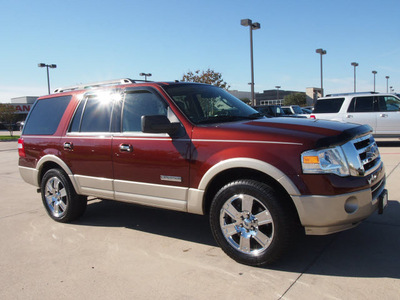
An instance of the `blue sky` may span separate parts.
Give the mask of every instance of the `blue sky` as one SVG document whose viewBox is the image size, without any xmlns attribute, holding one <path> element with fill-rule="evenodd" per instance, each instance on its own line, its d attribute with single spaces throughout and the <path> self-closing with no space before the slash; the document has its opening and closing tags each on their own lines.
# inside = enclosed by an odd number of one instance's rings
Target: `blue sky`
<svg viewBox="0 0 400 300">
<path fill-rule="evenodd" d="M 377 71 L 376 81 L 377 91 L 386 92 L 386 76 L 390 76 L 389 83 L 396 91 L 400 92 L 400 0 L 334 0 L 264 0 L 240 1 L 196 0 L 96 1 L 75 0 L 53 1 L 0 0 L 0 102 L 9 102 L 11 97 L 43 95 L 47 93 L 46 69 L 37 67 L 37 63 L 57 64 L 57 69 L 50 69 L 51 88 L 126 77 L 139 79 L 139 72 L 150 72 L 154 81 L 168 81 L 182 78 L 187 71 L 210 68 L 222 73 L 224 80 L 235 90 L 250 90 L 250 60 L 249 29 L 240 25 L 240 19 L 249 18 L 261 24 L 261 29 L 253 32 L 254 48 L 255 90 L 261 92 L 279 85 L 282 89 L 304 91 L 306 87 L 320 87 L 320 60 L 314 49 L 321 48 L 328 50 L 323 57 L 324 73 L 324 86 L 326 93 L 349 92 L 353 90 L 353 68 L 350 62 L 357 61 L 357 91 L 373 90 L 373 70 Z"/>
</svg>

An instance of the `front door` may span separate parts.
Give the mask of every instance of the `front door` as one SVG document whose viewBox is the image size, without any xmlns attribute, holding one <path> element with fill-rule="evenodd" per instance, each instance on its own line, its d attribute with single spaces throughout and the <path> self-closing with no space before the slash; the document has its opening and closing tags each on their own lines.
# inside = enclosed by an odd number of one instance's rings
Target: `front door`
<svg viewBox="0 0 400 300">
<path fill-rule="evenodd" d="M 189 184 L 189 165 L 190 147 L 189 138 L 185 135 L 178 137 L 172 137 L 167 134 L 146 134 L 141 131 L 141 116 L 146 115 L 165 115 L 171 118 L 172 112 L 163 98 L 155 91 L 150 88 L 132 88 L 126 91 L 122 107 L 121 122 L 121 132 L 113 135 L 112 148 L 115 198 L 119 200 L 172 209 L 185 211 Z"/>
<path fill-rule="evenodd" d="M 381 135 L 394 135 L 398 136 L 400 131 L 400 100 L 393 96 L 379 96 L 379 102 L 378 100 L 379 106 L 379 111 L 377 114 L 377 125 L 376 134 Z"/>
</svg>

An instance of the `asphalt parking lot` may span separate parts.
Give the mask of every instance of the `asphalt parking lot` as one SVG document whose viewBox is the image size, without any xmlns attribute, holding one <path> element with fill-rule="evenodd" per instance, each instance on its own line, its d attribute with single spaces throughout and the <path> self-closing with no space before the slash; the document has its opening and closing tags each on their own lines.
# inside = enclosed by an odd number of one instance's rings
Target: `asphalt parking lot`
<svg viewBox="0 0 400 300">
<path fill-rule="evenodd" d="M 47 215 L 35 188 L 23 182 L 18 173 L 16 142 L 0 142 L 0 299 L 221 299 L 400 299 L 400 141 L 378 142 L 388 177 L 389 204 L 383 215 L 375 214 L 355 229 L 328 236 L 317 237 L 313 236 L 305 237 L 278 263 L 267 268 L 258 268 L 241 265 L 232 260 L 218 248 L 213 240 L 206 217 L 106 201 L 91 201 L 83 218 L 72 224 L 62 224 L 52 221 Z"/>
</svg>

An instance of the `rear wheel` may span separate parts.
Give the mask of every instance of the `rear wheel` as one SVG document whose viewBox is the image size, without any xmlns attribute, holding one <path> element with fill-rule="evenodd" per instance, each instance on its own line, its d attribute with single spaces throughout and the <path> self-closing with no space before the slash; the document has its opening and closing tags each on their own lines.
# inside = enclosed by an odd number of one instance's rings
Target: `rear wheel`
<svg viewBox="0 0 400 300">
<path fill-rule="evenodd" d="M 254 266 L 267 264 L 277 260 L 291 243 L 295 221 L 290 210 L 286 204 L 285 199 L 280 198 L 278 194 L 269 185 L 252 180 L 239 180 L 228 184 L 222 188 L 216 195 L 211 205 L 210 214 L 210 223 L 214 237 L 225 253 L 235 260 L 241 263 Z"/>
<path fill-rule="evenodd" d="M 44 205 L 49 216 L 56 221 L 64 223 L 70 222 L 82 216 L 86 209 L 87 203 L 87 198 L 81 195 L 77 195 L 70 181 L 65 173 L 58 169 L 50 169 L 43 177 L 41 185 L 41 192 L 43 204 Z"/>
</svg>

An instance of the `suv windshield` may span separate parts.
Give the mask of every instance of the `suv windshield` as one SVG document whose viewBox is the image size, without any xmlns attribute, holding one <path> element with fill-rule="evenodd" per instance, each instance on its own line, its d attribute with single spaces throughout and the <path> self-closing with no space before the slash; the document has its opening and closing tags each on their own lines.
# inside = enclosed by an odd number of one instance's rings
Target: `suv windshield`
<svg viewBox="0 0 400 300">
<path fill-rule="evenodd" d="M 222 89 L 211 85 L 195 84 L 177 84 L 179 85 L 164 86 L 165 90 L 189 120 L 195 124 L 202 124 L 228 122 L 243 120 L 262 118 L 262 115 L 252 108 Z"/>
</svg>

